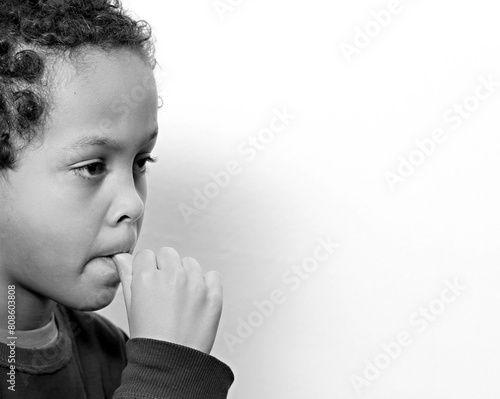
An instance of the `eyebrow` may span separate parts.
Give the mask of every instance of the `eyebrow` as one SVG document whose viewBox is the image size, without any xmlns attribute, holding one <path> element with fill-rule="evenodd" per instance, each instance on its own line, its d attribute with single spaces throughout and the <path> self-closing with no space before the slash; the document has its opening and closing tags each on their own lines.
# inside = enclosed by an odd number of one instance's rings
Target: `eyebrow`
<svg viewBox="0 0 500 399">
<path fill-rule="evenodd" d="M 86 147 L 103 147 L 115 150 L 119 150 L 121 147 L 118 140 L 111 139 L 105 138 L 98 136 L 85 136 L 80 138 L 76 141 L 67 145 L 61 149 L 66 150 L 75 150 L 80 149 Z M 158 136 L 158 129 L 155 129 L 144 142 L 147 143 L 151 141 Z"/>
</svg>

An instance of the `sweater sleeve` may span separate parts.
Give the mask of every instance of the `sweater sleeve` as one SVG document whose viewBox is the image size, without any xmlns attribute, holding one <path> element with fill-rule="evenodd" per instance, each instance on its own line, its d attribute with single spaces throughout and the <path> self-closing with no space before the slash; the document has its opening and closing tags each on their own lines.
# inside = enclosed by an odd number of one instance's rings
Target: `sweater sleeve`
<svg viewBox="0 0 500 399">
<path fill-rule="evenodd" d="M 224 363 L 212 356 L 191 348 L 168 342 L 153 339 L 141 338 L 132 338 L 126 342 L 127 364 L 123 372 L 120 385 L 113 395 L 113 399 L 222 399 L 227 398 L 227 393 L 234 379 L 231 369 Z"/>
</svg>

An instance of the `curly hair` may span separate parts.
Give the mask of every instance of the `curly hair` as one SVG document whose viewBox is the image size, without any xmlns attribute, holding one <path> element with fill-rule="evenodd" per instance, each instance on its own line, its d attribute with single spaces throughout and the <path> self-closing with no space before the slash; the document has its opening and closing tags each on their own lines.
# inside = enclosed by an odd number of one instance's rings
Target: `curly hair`
<svg viewBox="0 0 500 399">
<path fill-rule="evenodd" d="M 76 54 L 84 48 L 93 47 L 109 52 L 115 49 L 128 49 L 135 52 L 154 69 L 155 65 L 153 41 L 150 27 L 144 20 L 136 21 L 125 13 L 119 0 L 0 0 L 0 171 L 7 169 L 14 169 L 19 159 L 20 152 L 37 137 L 47 115 L 50 102 L 50 94 L 47 64 L 49 60 L 69 54 Z"/>
</svg>

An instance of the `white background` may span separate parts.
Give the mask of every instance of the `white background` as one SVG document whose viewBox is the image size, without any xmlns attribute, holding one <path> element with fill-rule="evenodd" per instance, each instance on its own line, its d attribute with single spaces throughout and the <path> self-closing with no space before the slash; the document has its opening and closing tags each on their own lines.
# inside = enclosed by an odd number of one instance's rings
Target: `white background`
<svg viewBox="0 0 500 399">
<path fill-rule="evenodd" d="M 220 16 L 210 1 L 175 1 L 129 0 L 125 5 L 152 25 L 157 42 L 158 78 L 164 104 L 160 112 L 160 136 L 155 154 L 160 160 L 149 169 L 150 190 L 145 224 L 137 249 L 173 246 L 183 256 L 196 257 L 206 271 L 216 269 L 224 276 L 225 307 L 213 355 L 230 365 L 237 377 L 229 397 L 239 399 L 298 398 L 454 399 L 499 397 L 500 385 L 499 257 L 500 227 L 500 86 L 477 106 L 471 98 L 482 78 L 500 82 L 500 28 L 497 4 L 491 1 L 403 0 L 385 27 L 348 61 L 341 49 L 341 42 L 353 45 L 357 29 L 376 19 L 371 12 L 387 9 L 388 1 L 266 0 L 232 0 L 231 10 Z M 195 188 L 202 190 L 211 179 L 209 172 L 219 172 L 232 159 L 239 161 L 241 172 L 187 224 L 179 210 L 179 204 L 192 204 Z M 275 108 L 286 108 L 297 117 L 249 162 L 238 150 L 239 145 L 268 126 Z M 319 238 L 330 236 L 339 246 L 295 291 L 281 280 L 284 274 L 313 254 Z M 397 173 L 402 158 L 419 149 L 414 141 L 427 139 L 439 127 L 447 136 L 406 179 L 391 190 L 385 173 Z M 230 348 L 224 340 L 225 333 L 237 336 L 237 326 L 255 310 L 254 301 L 264 301 L 278 288 L 286 297 L 250 336 Z M 357 394 L 351 381 L 353 374 L 363 379 L 367 361 L 372 361 L 405 330 L 413 341 Z M 446 281 L 458 280 L 464 288 L 454 302 L 447 304 L 423 332 L 410 323 L 413 314 L 439 300 Z M 443 118 L 448 109 L 465 101 L 477 108 L 457 127 Z M 113 304 L 102 312 L 127 330 L 121 291 Z"/>
</svg>

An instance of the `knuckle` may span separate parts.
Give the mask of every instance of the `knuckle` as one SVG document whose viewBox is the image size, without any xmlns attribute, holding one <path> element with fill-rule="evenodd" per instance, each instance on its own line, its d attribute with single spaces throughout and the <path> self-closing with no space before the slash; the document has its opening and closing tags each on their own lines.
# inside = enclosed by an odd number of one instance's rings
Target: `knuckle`
<svg viewBox="0 0 500 399">
<path fill-rule="evenodd" d="M 199 297 L 205 298 L 207 296 L 208 292 L 206 285 L 203 281 L 195 281 L 191 282 L 191 289 L 194 294 Z"/>
<path fill-rule="evenodd" d="M 186 267 L 192 272 L 202 273 L 201 272 L 201 268 L 197 260 L 191 257 L 184 257 L 182 260 L 182 264 Z"/>
<path fill-rule="evenodd" d="M 142 275 L 147 272 L 153 268 L 156 268 L 156 257 L 153 251 L 148 249 L 144 249 L 139 251 L 133 260 L 132 265 L 132 273 L 134 277 L 138 275 Z"/>
<path fill-rule="evenodd" d="M 209 305 L 214 308 L 221 308 L 223 303 L 223 296 L 221 291 L 219 290 L 210 290 L 207 294 L 206 298 Z"/>
<path fill-rule="evenodd" d="M 179 256 L 177 251 L 174 248 L 170 247 L 161 247 L 158 254 L 161 255 L 175 256 Z"/>
<path fill-rule="evenodd" d="M 148 249 L 143 249 L 137 252 L 136 258 L 140 256 L 147 257 L 154 256 L 154 252 L 152 250 Z"/>
<path fill-rule="evenodd" d="M 132 281 L 131 286 L 131 287 L 134 293 L 138 288 L 142 291 L 151 289 L 152 285 L 153 282 L 154 284 L 154 279 L 151 278 L 151 273 L 146 273 L 142 272 L 142 273 L 137 274 Z"/>
<path fill-rule="evenodd" d="M 188 277 L 182 267 L 174 267 L 170 272 L 169 278 L 173 281 L 175 285 L 186 285 L 188 282 Z"/>
<path fill-rule="evenodd" d="M 220 273 L 217 271 L 213 270 L 206 273 L 206 276 L 211 278 L 213 280 L 218 283 L 220 283 L 222 282 L 222 278 Z"/>
</svg>

